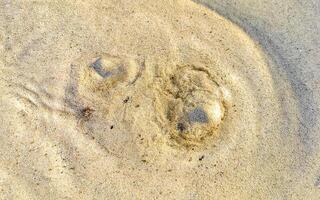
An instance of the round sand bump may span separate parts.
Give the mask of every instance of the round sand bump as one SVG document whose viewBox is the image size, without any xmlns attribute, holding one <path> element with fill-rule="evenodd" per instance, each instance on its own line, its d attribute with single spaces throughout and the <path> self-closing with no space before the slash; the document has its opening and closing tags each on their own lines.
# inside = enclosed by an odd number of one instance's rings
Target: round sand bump
<svg viewBox="0 0 320 200">
<path fill-rule="evenodd" d="M 163 94 L 167 100 L 161 105 L 166 113 L 167 119 L 167 126 L 170 127 L 169 133 L 174 140 L 183 145 L 200 144 L 209 136 L 216 135 L 220 124 L 222 123 L 225 116 L 226 109 L 224 105 L 224 97 L 231 99 L 231 94 L 226 88 L 222 89 L 218 83 L 211 77 L 213 77 L 210 72 L 197 66 L 189 65 L 184 66 L 176 66 L 176 69 L 172 73 L 163 75 L 162 79 L 170 79 L 164 81 L 162 88 L 166 88 L 167 92 Z"/>
<path fill-rule="evenodd" d="M 137 62 L 133 59 L 125 57 L 114 56 L 107 54 L 103 54 L 103 55 L 93 58 L 88 65 L 83 67 L 82 72 L 80 75 L 80 84 L 84 85 L 88 88 L 95 91 L 103 91 L 108 90 L 115 87 L 119 84 L 123 84 L 128 85 L 134 81 L 139 71 L 139 66 Z"/>
</svg>

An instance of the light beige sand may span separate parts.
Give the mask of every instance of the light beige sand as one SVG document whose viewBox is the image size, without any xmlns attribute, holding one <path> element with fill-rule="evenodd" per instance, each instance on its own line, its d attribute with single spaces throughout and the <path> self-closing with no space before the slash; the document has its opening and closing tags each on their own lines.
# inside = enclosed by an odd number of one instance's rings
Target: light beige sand
<svg viewBox="0 0 320 200">
<path fill-rule="evenodd" d="M 320 75 L 319 70 L 319 41 L 315 36 L 320 32 L 313 9 L 318 9 L 320 4 L 297 4 L 256 3 L 250 0 L 241 1 L 236 5 L 235 1 L 199 1 L 214 9 L 187 0 L 135 1 L 94 1 L 0 1 L 0 118 L 0 199 L 269 199 L 320 199 L 319 98 Z M 297 13 L 308 21 L 302 23 L 305 28 L 310 27 L 309 31 L 294 27 L 289 17 L 282 13 L 273 20 L 274 6 L 281 10 L 286 5 L 295 10 L 305 5 L 305 13 Z M 304 46 L 291 51 L 291 39 Z M 258 23 L 266 19 L 274 25 L 268 26 Z M 292 24 L 292 31 L 287 34 L 278 32 L 290 29 Z"/>
</svg>

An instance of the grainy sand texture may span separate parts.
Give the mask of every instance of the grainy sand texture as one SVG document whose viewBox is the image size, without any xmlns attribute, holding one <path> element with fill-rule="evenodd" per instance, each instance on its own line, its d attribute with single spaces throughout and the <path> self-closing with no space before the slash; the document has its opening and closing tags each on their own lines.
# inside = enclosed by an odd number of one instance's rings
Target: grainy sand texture
<svg viewBox="0 0 320 200">
<path fill-rule="evenodd" d="M 262 199 L 281 200 L 298 199 L 315 200 L 320 199 L 320 41 L 320 4 L 318 0 L 299 1 L 209 0 L 85 0 L 81 1 L 45 0 L 24 0 L 20 1 L 0 0 L 0 200 L 39 199 L 113 199 L 171 199 L 180 200 Z"/>
</svg>

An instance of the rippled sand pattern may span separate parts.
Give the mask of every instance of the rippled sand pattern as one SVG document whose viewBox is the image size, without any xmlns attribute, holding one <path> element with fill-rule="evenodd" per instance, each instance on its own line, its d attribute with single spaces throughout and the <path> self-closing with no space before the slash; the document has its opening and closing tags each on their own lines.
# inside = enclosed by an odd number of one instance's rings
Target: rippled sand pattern
<svg viewBox="0 0 320 200">
<path fill-rule="evenodd" d="M 297 78 L 298 67 L 293 67 L 280 49 L 281 43 L 273 44 L 274 38 L 263 37 L 260 31 L 245 23 L 251 21 L 237 18 L 239 13 L 226 12 L 226 4 L 213 1 L 200 1 L 212 9 L 188 0 L 136 1 L 4 1 L 0 2 L 0 59 L 0 199 L 211 199 L 320 199 L 319 110 L 319 86 L 319 70 L 306 61 L 301 76 Z M 308 69 L 313 70 L 310 82 L 303 82 L 303 73 L 308 77 Z M 308 55 L 315 55 L 318 49 L 311 49 Z M 317 62 L 315 56 L 309 60 Z"/>
</svg>

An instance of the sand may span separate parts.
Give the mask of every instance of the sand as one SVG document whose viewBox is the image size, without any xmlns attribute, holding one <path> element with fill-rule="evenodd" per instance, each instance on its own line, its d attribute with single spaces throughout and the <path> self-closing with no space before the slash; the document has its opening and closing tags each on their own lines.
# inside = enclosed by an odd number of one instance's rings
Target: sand
<svg viewBox="0 0 320 200">
<path fill-rule="evenodd" d="M 0 199 L 226 199 L 320 199 L 320 147 L 319 122 L 320 88 L 319 2 L 282 1 L 258 2 L 251 0 L 206 1 L 202 0 L 194 2 L 189 0 L 133 1 L 123 0 L 57 1 L 0 1 Z"/>
</svg>

